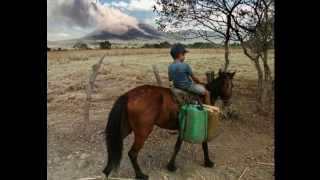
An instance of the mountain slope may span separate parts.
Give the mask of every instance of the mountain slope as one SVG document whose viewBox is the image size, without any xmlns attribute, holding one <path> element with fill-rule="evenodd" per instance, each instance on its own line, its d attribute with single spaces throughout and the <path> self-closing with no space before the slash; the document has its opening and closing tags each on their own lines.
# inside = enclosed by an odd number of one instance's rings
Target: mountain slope
<svg viewBox="0 0 320 180">
<path fill-rule="evenodd" d="M 139 25 L 138 23 L 138 28 L 134 27 L 128 27 L 128 31 L 124 32 L 125 33 L 120 34 L 116 32 L 112 32 L 105 30 L 97 30 L 86 35 L 83 39 L 102 40 L 112 40 L 116 39 L 121 40 L 126 40 L 145 39 L 161 39 L 162 35 L 162 34 L 152 27 L 146 24 L 140 23 Z"/>
</svg>

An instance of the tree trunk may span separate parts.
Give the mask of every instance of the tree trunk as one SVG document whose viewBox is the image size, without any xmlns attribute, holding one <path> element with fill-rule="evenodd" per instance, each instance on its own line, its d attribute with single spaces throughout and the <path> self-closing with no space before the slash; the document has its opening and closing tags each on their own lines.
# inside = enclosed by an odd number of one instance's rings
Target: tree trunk
<svg viewBox="0 0 320 180">
<path fill-rule="evenodd" d="M 272 98 L 269 98 L 273 96 L 272 90 L 273 92 L 272 83 L 272 77 L 270 68 L 267 62 L 268 58 L 268 51 L 267 46 L 263 53 L 263 58 L 262 58 L 264 70 L 264 76 L 263 93 L 263 102 L 265 103 L 265 107 L 268 112 L 270 112 L 272 104 Z"/>
<path fill-rule="evenodd" d="M 231 17 L 229 14 L 227 17 L 227 26 L 225 39 L 224 43 L 225 55 L 224 53 L 225 60 L 225 64 L 224 71 L 226 72 L 228 68 L 230 62 L 229 57 L 229 47 L 230 35 L 231 21 Z"/>
<path fill-rule="evenodd" d="M 269 18 L 268 14 L 269 6 L 266 1 L 263 1 L 265 7 L 264 10 L 264 17 L 266 24 L 265 24 L 263 32 L 264 32 L 263 37 L 264 37 L 263 54 L 262 60 L 264 69 L 264 80 L 262 96 L 263 100 L 263 106 L 267 113 L 270 112 L 271 112 L 272 102 L 272 98 L 271 98 L 273 95 L 272 90 L 273 92 L 273 84 L 271 71 L 268 64 L 268 53 L 269 43 L 271 42 L 268 42 L 269 26 Z"/>
<path fill-rule="evenodd" d="M 225 62 L 224 71 L 226 72 L 228 68 L 230 62 L 229 59 L 229 47 L 228 43 L 230 43 L 226 40 L 225 40 L 224 44 L 225 54 L 224 52 Z"/>
<path fill-rule="evenodd" d="M 258 89 L 260 92 L 261 87 L 262 89 L 263 79 L 263 72 L 259 62 L 259 59 L 254 59 L 256 60 L 252 60 L 254 61 L 255 67 L 257 71 L 258 81 Z M 258 94 L 258 100 L 259 98 L 259 92 Z"/>
<path fill-rule="evenodd" d="M 267 62 L 268 62 L 268 49 L 265 49 L 263 53 L 262 62 L 263 62 L 264 72 L 264 80 L 269 81 L 273 80 L 272 79 L 271 71 L 269 66 Z"/>
<path fill-rule="evenodd" d="M 256 71 L 257 69 L 258 80 L 257 85 L 258 83 L 257 91 L 257 95 L 256 93 L 258 104 L 257 108 L 259 112 L 264 112 L 264 100 L 263 102 L 264 96 L 263 87 L 264 83 L 263 76 L 263 71 L 260 65 L 259 58 L 253 60 L 255 65 Z"/>
<path fill-rule="evenodd" d="M 271 104 L 272 96 L 272 82 L 270 78 L 270 71 L 268 71 L 269 69 L 265 73 L 266 69 L 264 68 L 269 67 L 265 65 L 263 62 L 263 70 L 259 62 L 259 59 L 254 60 L 254 61 L 258 76 L 258 80 L 257 97 L 258 102 L 257 111 L 258 109 L 259 113 L 266 114 L 270 111 L 272 103 Z M 269 77 L 265 77 L 266 74 Z"/>
<path fill-rule="evenodd" d="M 244 53 L 249 59 L 253 61 L 257 72 L 258 80 L 257 84 L 258 84 L 257 92 L 256 97 L 258 102 L 257 103 L 257 108 L 258 112 L 263 113 L 268 112 L 265 109 L 266 104 L 267 104 L 265 100 L 267 99 L 271 99 L 269 95 L 264 90 L 269 88 L 265 88 L 266 85 L 268 85 L 268 83 L 265 83 L 264 80 L 264 75 L 266 75 L 263 70 L 260 64 L 259 59 L 259 55 L 248 51 L 248 49 L 252 49 L 251 48 L 247 48 L 242 38 L 238 32 L 236 30 L 236 33 L 239 39 Z M 263 67 L 264 69 L 267 68 L 267 78 L 271 77 L 271 72 L 267 63 L 265 63 L 267 59 L 263 59 Z M 264 56 L 264 57 L 268 57 L 265 53 Z"/>
</svg>

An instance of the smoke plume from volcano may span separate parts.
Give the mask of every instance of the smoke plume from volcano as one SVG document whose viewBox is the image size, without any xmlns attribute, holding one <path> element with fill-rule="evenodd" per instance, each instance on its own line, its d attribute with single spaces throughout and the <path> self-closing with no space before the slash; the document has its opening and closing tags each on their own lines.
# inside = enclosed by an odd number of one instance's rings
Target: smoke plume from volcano
<svg viewBox="0 0 320 180">
<path fill-rule="evenodd" d="M 127 32 L 131 28 L 140 29 L 138 25 L 139 23 L 137 19 L 133 17 L 127 15 L 117 8 L 109 7 L 99 1 L 85 0 L 48 0 L 48 12 L 47 16 L 48 22 L 51 26 L 58 24 L 62 26 L 66 26 L 83 29 L 92 29 L 108 31 L 117 34 L 121 34 Z M 49 25 L 48 26 L 48 30 L 50 30 Z"/>
</svg>

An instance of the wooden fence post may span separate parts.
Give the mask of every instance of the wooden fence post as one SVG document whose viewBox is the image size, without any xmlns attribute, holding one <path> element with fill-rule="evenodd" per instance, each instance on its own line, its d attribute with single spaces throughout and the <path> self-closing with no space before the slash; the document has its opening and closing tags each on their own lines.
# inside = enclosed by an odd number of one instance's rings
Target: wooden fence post
<svg viewBox="0 0 320 180">
<path fill-rule="evenodd" d="M 97 63 L 92 66 L 92 70 L 90 75 L 89 77 L 89 81 L 86 87 L 86 95 L 87 95 L 85 104 L 84 109 L 84 119 L 87 123 L 89 121 L 90 111 L 91 97 L 92 99 L 91 95 L 94 87 L 94 83 L 98 74 L 100 68 L 104 58 L 105 58 L 106 54 L 103 55 L 103 56 Z"/>
<path fill-rule="evenodd" d="M 214 80 L 215 76 L 214 78 L 214 71 L 208 71 L 207 73 L 206 71 L 207 83 L 209 83 Z"/>
<path fill-rule="evenodd" d="M 156 79 L 157 80 L 157 84 L 160 86 L 162 86 L 162 82 L 159 74 L 159 71 L 156 65 L 151 66 L 153 67 L 153 71 Z"/>
</svg>

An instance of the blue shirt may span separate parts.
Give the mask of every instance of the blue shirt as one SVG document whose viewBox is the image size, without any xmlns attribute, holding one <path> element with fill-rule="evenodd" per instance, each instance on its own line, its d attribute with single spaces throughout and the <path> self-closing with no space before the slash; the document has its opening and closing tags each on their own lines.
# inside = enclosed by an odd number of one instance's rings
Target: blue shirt
<svg viewBox="0 0 320 180">
<path fill-rule="evenodd" d="M 171 64 L 169 65 L 168 69 L 169 81 L 173 81 L 173 83 L 174 87 L 178 88 L 183 89 L 189 88 L 192 84 L 192 80 L 190 79 L 190 75 L 191 77 L 193 73 L 192 70 L 188 64 L 176 60 Z"/>
</svg>

